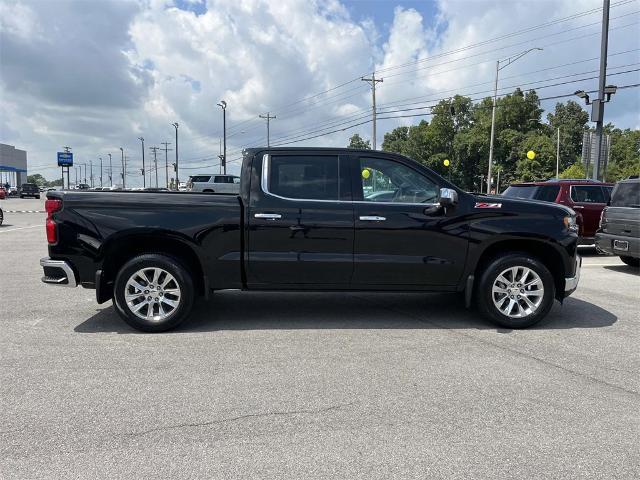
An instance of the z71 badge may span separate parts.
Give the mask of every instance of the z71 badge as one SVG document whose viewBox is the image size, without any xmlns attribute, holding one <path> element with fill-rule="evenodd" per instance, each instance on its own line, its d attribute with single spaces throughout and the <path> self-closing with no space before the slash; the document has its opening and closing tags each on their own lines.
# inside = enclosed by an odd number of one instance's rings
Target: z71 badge
<svg viewBox="0 0 640 480">
<path fill-rule="evenodd" d="M 482 209 L 491 208 L 501 208 L 503 204 L 499 203 L 492 203 L 480 202 L 476 202 L 475 204 L 475 208 L 484 208 Z"/>
</svg>

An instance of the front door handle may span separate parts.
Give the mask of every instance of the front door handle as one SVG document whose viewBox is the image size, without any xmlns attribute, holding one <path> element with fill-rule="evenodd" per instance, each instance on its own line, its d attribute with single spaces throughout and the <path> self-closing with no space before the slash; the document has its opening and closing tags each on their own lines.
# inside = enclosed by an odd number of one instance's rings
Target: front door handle
<svg viewBox="0 0 640 480">
<path fill-rule="evenodd" d="M 282 215 L 281 214 L 273 213 L 257 213 L 253 215 L 255 218 L 271 220 L 281 219 Z"/>
<path fill-rule="evenodd" d="M 385 221 L 386 219 L 385 217 L 379 216 L 360 216 L 359 219 L 361 221 Z"/>
</svg>

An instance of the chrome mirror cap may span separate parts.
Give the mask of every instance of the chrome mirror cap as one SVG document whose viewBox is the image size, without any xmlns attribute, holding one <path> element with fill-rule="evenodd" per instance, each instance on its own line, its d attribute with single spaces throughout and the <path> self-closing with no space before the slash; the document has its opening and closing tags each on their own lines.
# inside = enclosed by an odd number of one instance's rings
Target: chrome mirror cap
<svg viewBox="0 0 640 480">
<path fill-rule="evenodd" d="M 440 195 L 439 202 L 441 206 L 452 206 L 458 204 L 458 195 L 456 190 L 448 188 L 440 188 Z"/>
</svg>

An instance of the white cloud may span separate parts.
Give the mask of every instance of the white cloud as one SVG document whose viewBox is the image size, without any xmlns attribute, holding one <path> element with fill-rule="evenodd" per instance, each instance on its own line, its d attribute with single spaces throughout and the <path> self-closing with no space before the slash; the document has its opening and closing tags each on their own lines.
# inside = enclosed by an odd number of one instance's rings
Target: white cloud
<svg viewBox="0 0 640 480">
<path fill-rule="evenodd" d="M 495 60 L 528 47 L 526 42 L 548 44 L 594 32 L 595 36 L 550 46 L 503 70 L 503 86 L 598 68 L 597 61 L 533 74 L 525 73 L 598 55 L 598 25 L 570 30 L 601 19 L 598 13 L 442 57 L 443 53 L 600 6 L 600 0 L 573 2 L 529 2 L 467 2 L 440 0 L 435 14 L 428 18 L 416 9 L 395 7 L 387 36 L 368 20 L 356 22 L 340 1 L 209 0 L 205 5 L 183 0 L 184 11 L 172 0 L 150 0 L 109 2 L 0 0 L 0 140 L 28 150 L 31 165 L 52 164 L 61 145 L 71 145 L 80 162 L 117 152 L 122 145 L 130 156 L 130 164 L 138 169 L 141 158 L 138 136 L 145 136 L 147 146 L 174 140 L 172 122 L 179 121 L 182 166 L 216 164 L 222 121 L 218 101 L 224 99 L 228 102 L 229 160 L 236 158 L 241 147 L 267 144 L 265 123 L 256 116 L 267 111 L 278 116 L 271 124 L 272 142 L 305 137 L 305 132 L 338 130 L 331 123 L 367 117 L 370 110 L 370 89 L 358 78 L 375 68 L 384 82 L 378 85 L 378 105 L 391 104 L 413 97 L 436 100 L 450 95 L 490 90 Z M 610 52 L 640 48 L 636 27 L 616 28 L 638 20 L 639 15 L 615 18 L 634 9 L 633 4 L 612 9 Z M 617 93 L 606 114 L 628 126 L 637 126 L 638 98 L 636 90 Z M 363 126 L 306 142 L 318 145 L 344 145 L 354 131 L 368 139 L 371 125 Z M 378 128 L 380 143 L 385 130 L 420 118 L 382 120 Z M 610 67 L 639 61 L 637 52 L 610 58 Z M 612 78 L 609 83 L 637 83 L 637 73 Z M 539 90 L 541 96 L 577 89 L 578 85 Z M 587 89 L 596 83 L 592 79 L 579 86 Z M 44 171 L 55 178 L 57 168 Z M 399 70 L 397 65 L 419 61 Z M 236 172 L 238 163 L 229 166 Z"/>
</svg>

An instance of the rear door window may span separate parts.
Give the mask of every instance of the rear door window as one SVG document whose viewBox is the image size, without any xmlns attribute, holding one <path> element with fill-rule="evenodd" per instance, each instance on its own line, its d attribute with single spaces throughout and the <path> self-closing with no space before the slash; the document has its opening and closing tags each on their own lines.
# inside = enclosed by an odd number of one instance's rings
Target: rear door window
<svg viewBox="0 0 640 480">
<path fill-rule="evenodd" d="M 560 189 L 560 185 L 545 185 L 543 186 L 539 186 L 537 190 L 535 195 L 535 199 L 543 201 L 551 202 L 555 202 L 558 195 Z"/>
<path fill-rule="evenodd" d="M 199 175 L 191 177 L 191 182 L 194 183 L 206 183 L 210 181 L 211 176 L 207 175 Z"/>
<path fill-rule="evenodd" d="M 619 183 L 615 188 L 613 192 L 610 205 L 614 207 L 623 207 L 640 208 L 640 182 L 631 182 L 629 183 Z"/>
<path fill-rule="evenodd" d="M 603 190 L 600 186 L 590 185 L 573 185 L 571 188 L 571 198 L 574 202 L 579 203 L 606 203 L 604 195 Z"/>
<path fill-rule="evenodd" d="M 337 156 L 288 155 L 286 156 L 274 156 L 270 159 L 268 191 L 276 195 L 292 199 L 327 200 L 338 200 L 340 196 L 340 183 L 339 160 Z"/>
</svg>

